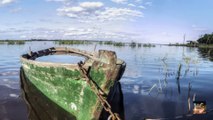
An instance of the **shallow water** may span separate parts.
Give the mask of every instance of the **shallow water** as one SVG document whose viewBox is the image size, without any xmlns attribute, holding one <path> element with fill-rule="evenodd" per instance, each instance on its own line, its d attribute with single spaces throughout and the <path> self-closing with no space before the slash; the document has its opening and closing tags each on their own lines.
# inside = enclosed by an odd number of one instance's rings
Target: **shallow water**
<svg viewBox="0 0 213 120">
<path fill-rule="evenodd" d="M 82 49 L 90 51 L 104 49 L 116 51 L 118 57 L 124 60 L 127 64 L 126 70 L 121 80 L 121 84 L 124 97 L 125 116 L 126 120 L 138 120 L 146 118 L 173 118 L 193 112 L 188 110 L 188 98 L 192 99 L 191 100 L 190 104 L 193 108 L 192 100 L 194 95 L 196 95 L 196 100 L 205 100 L 207 103 L 207 111 L 213 110 L 213 77 L 212 79 L 213 71 L 213 64 L 211 55 L 208 49 L 204 49 L 181 47 L 175 47 L 159 45 L 155 47 L 148 47 L 132 48 L 128 46 L 124 47 L 117 47 L 111 46 L 90 44 L 92 45 L 65 45 L 70 47 Z M 28 42 L 24 45 L 0 45 L 1 54 L 0 55 L 0 119 L 23 120 L 28 119 L 28 114 L 27 107 L 20 96 L 21 94 L 19 75 L 20 66 L 19 55 L 26 53 L 31 49 L 33 51 L 39 50 L 59 45 L 54 44 L 54 42 Z M 50 57 L 44 57 L 37 60 L 68 63 L 74 63 L 77 61 L 82 60 L 82 58 L 74 58 L 67 56 L 54 56 Z M 209 112 L 207 115 L 203 116 L 205 120 L 213 117 L 213 113 Z M 180 64 L 181 66 L 180 71 L 178 72 Z"/>
</svg>

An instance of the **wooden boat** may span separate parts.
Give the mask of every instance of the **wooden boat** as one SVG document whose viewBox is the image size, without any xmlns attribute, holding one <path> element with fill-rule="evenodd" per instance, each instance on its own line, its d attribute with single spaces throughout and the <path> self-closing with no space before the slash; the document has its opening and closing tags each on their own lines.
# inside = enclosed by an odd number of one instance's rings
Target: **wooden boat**
<svg viewBox="0 0 213 120">
<path fill-rule="evenodd" d="M 22 68 L 27 80 L 35 86 L 36 86 L 38 90 L 59 106 L 66 111 L 76 119 L 79 120 L 91 120 L 89 119 L 95 120 L 100 118 L 100 115 L 104 108 L 106 111 L 107 102 L 106 100 L 111 88 L 115 82 L 120 80 L 124 71 L 126 66 L 125 62 L 117 58 L 116 53 L 112 51 L 100 50 L 96 53 L 96 52 L 93 53 L 76 49 L 70 48 L 65 48 L 59 47 L 57 48 L 51 48 L 43 50 L 36 52 L 32 52 L 25 54 L 21 56 Z M 86 59 L 82 62 L 75 64 L 56 63 L 36 61 L 37 58 L 48 55 L 56 55 L 58 54 L 65 54 L 81 56 Z M 113 111 L 108 111 L 111 112 L 115 115 Z M 110 106 L 109 104 L 108 108 L 109 110 Z"/>
</svg>

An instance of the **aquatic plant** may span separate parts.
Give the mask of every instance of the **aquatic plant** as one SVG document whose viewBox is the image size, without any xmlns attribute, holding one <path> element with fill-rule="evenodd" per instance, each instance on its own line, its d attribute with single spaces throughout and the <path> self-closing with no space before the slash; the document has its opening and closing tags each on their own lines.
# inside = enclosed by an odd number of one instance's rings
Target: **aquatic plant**
<svg viewBox="0 0 213 120">
<path fill-rule="evenodd" d="M 91 44 L 91 42 L 86 40 L 59 40 L 55 42 L 58 43 L 59 45 L 68 44 L 66 45 L 79 44 Z"/>
<path fill-rule="evenodd" d="M 132 41 L 129 45 L 131 48 L 135 48 L 137 45 L 137 43 Z"/>
<path fill-rule="evenodd" d="M 21 45 L 25 44 L 25 41 L 23 40 L 6 40 L 5 42 L 9 45 Z"/>
<path fill-rule="evenodd" d="M 25 44 L 25 41 L 23 40 L 17 40 L 19 41 L 15 41 L 17 42 L 15 43 L 20 45 L 21 44 Z"/>
<path fill-rule="evenodd" d="M 103 41 L 101 41 L 97 42 L 101 45 L 103 44 Z"/>
<path fill-rule="evenodd" d="M 181 93 L 180 88 L 180 78 L 181 74 L 182 64 L 180 62 L 178 69 L 176 79 L 177 81 L 178 91 L 179 95 Z"/>
<path fill-rule="evenodd" d="M 191 103 L 190 105 L 191 102 L 190 95 L 191 89 L 191 85 L 189 81 L 188 88 L 188 113 L 190 113 L 191 109 Z"/>
<path fill-rule="evenodd" d="M 0 41 L 0 44 L 5 44 L 5 42 L 4 41 Z"/>
<path fill-rule="evenodd" d="M 119 42 L 114 42 L 113 45 L 115 46 L 122 47 L 120 46 L 125 46 L 125 43 Z"/>
<path fill-rule="evenodd" d="M 148 93 L 149 94 L 150 94 L 152 90 L 156 87 L 157 87 L 157 84 L 154 84 L 150 89 Z"/>
<path fill-rule="evenodd" d="M 113 41 L 105 41 L 104 44 L 107 45 L 113 45 Z"/>
<path fill-rule="evenodd" d="M 153 44 L 148 43 L 150 44 L 143 44 L 143 47 L 155 47 L 155 45 Z"/>
</svg>

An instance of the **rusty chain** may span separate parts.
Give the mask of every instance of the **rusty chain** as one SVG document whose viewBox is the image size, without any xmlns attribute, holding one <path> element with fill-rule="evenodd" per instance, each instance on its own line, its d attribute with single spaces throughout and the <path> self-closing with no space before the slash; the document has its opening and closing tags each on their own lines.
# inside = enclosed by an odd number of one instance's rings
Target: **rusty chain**
<svg viewBox="0 0 213 120">
<path fill-rule="evenodd" d="M 110 104 L 107 102 L 106 98 L 104 98 L 103 94 L 104 96 L 103 90 L 102 90 L 98 87 L 97 86 L 94 82 L 95 81 L 91 80 L 87 74 L 87 71 L 83 68 L 81 63 L 78 63 L 79 68 L 81 72 L 85 78 L 87 83 L 91 88 L 93 92 L 97 95 L 97 97 L 99 100 L 101 104 L 105 110 L 106 111 L 111 115 L 108 117 L 108 120 L 121 120 L 121 117 L 120 119 L 119 114 L 115 113 L 112 112 Z"/>
</svg>

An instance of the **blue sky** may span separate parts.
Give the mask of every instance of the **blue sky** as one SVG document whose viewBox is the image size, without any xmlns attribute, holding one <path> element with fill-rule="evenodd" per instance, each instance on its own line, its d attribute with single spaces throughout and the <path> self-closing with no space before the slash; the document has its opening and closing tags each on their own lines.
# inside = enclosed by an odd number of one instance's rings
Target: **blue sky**
<svg viewBox="0 0 213 120">
<path fill-rule="evenodd" d="M 131 41 L 146 43 L 174 43 L 183 41 L 183 35 L 186 34 L 186 40 L 196 40 L 201 35 L 205 33 L 213 33 L 213 0 L 86 0 L 12 0 L 0 0 L 0 39 L 29 39 L 33 38 L 44 39 L 77 39 L 100 40 Z"/>
</svg>

